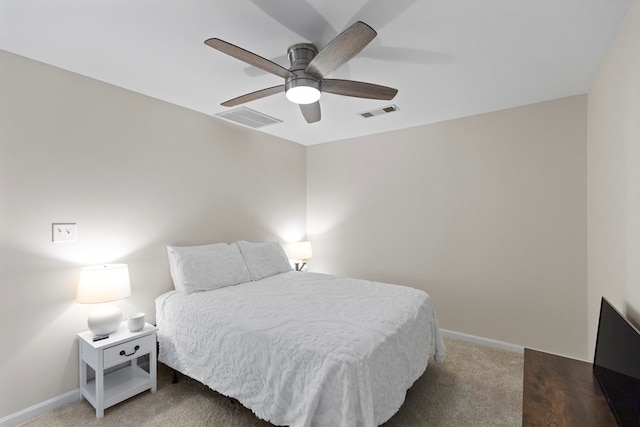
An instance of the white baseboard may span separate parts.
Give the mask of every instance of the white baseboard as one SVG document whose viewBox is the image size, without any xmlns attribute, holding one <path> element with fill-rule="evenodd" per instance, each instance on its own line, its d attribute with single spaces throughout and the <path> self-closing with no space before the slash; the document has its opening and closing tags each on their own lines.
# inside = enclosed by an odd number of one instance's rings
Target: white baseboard
<svg viewBox="0 0 640 427">
<path fill-rule="evenodd" d="M 21 423 L 25 422 L 38 416 L 65 405 L 79 400 L 81 397 L 79 388 L 58 396 L 25 409 L 0 419 L 0 427 L 11 427 Z"/>
<path fill-rule="evenodd" d="M 441 329 L 441 332 L 444 337 L 465 341 L 487 346 L 497 348 L 514 352 L 519 353 L 524 353 L 524 347 L 517 345 L 500 341 L 476 336 L 462 333 L 458 332 Z"/>
</svg>

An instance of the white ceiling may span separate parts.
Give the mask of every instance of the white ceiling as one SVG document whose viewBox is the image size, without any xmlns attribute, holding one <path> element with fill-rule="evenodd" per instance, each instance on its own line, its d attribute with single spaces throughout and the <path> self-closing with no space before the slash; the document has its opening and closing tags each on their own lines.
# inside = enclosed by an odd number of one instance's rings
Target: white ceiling
<svg viewBox="0 0 640 427">
<path fill-rule="evenodd" d="M 633 0 L 250 0 L 0 0 L 0 49 L 17 54 L 210 115 L 228 110 L 219 103 L 243 94 L 283 83 L 281 78 L 260 71 L 203 44 L 204 40 L 216 36 L 288 67 L 286 47 L 299 42 L 312 42 L 320 49 L 355 20 L 362 20 L 378 31 L 378 37 L 346 65 L 328 77 L 359 80 L 398 88 L 399 92 L 394 101 L 378 101 L 322 94 L 322 122 L 307 125 L 297 106 L 286 100 L 284 92 L 244 105 L 284 121 L 260 129 L 264 132 L 306 145 L 310 145 L 414 126 L 563 97 L 586 93 Z M 391 105 L 396 104 L 400 111 L 366 120 L 356 114 Z"/>
</svg>

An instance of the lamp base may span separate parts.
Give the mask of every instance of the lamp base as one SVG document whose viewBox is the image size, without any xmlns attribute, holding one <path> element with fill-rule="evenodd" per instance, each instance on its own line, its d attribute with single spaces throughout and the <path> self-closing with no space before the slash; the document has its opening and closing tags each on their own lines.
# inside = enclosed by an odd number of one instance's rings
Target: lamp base
<svg viewBox="0 0 640 427">
<path fill-rule="evenodd" d="M 117 330 L 122 320 L 122 311 L 117 306 L 111 305 L 102 305 L 91 312 L 88 317 L 88 326 L 92 333 L 97 336 L 109 335 Z"/>
</svg>

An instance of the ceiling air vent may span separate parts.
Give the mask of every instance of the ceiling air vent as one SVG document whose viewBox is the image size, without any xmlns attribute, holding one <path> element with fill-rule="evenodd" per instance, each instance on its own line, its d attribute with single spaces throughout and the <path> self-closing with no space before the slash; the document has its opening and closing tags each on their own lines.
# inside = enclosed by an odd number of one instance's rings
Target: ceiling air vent
<svg viewBox="0 0 640 427">
<path fill-rule="evenodd" d="M 282 120 L 277 119 L 259 112 L 246 107 L 240 107 L 235 109 L 216 114 L 215 116 L 253 128 L 258 128 L 277 123 L 282 123 Z"/>
<path fill-rule="evenodd" d="M 357 114 L 363 118 L 369 118 L 389 113 L 396 111 L 399 111 L 399 108 L 395 105 L 391 105 L 382 108 L 365 112 L 359 113 Z"/>
</svg>

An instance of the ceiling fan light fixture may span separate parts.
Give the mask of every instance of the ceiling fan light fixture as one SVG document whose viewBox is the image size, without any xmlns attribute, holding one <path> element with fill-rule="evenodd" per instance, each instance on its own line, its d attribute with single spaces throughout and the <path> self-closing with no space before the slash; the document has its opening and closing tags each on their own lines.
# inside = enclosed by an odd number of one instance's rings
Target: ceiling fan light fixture
<svg viewBox="0 0 640 427">
<path fill-rule="evenodd" d="M 285 87 L 287 100 L 297 104 L 311 104 L 316 102 L 320 99 L 321 95 L 319 82 L 312 79 L 302 78 L 289 80 Z"/>
</svg>

